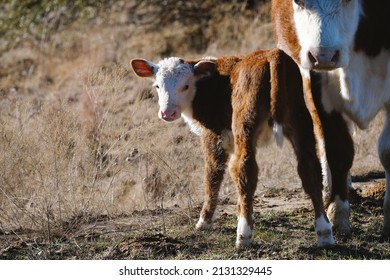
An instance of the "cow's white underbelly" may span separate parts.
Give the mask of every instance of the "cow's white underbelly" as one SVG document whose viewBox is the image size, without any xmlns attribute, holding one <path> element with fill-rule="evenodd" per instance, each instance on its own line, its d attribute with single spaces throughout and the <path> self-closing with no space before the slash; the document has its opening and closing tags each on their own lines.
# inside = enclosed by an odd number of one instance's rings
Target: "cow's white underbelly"
<svg viewBox="0 0 390 280">
<path fill-rule="evenodd" d="M 352 52 L 348 68 L 344 69 L 340 69 L 324 74 L 327 78 L 327 82 L 323 83 L 323 101 L 325 108 L 328 112 L 334 109 L 345 113 L 361 128 L 366 128 L 370 122 L 377 114 L 381 110 L 390 104 L 390 53 L 387 51 L 382 51 L 379 55 L 374 58 L 369 57 L 360 52 Z"/>
</svg>

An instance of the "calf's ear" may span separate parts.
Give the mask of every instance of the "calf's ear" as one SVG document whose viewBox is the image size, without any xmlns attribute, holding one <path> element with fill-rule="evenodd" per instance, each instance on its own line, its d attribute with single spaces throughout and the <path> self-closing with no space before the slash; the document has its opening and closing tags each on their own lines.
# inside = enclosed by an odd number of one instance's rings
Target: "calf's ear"
<svg viewBox="0 0 390 280">
<path fill-rule="evenodd" d="M 215 62 L 206 60 L 207 61 L 204 60 L 200 61 L 194 65 L 194 75 L 199 79 L 212 75 L 216 69 L 216 65 Z"/>
<path fill-rule="evenodd" d="M 133 70 L 137 76 L 142 77 L 153 77 L 156 72 L 157 72 L 158 66 L 155 64 L 144 59 L 135 59 L 131 60 L 131 65 Z"/>
</svg>

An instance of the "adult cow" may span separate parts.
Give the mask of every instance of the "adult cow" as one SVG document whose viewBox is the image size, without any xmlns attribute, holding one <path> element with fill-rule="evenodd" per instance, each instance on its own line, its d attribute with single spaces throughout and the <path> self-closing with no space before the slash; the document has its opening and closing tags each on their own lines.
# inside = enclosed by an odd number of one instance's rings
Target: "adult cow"
<svg viewBox="0 0 390 280">
<path fill-rule="evenodd" d="M 345 113 L 362 129 L 366 128 L 380 110 L 384 110 L 386 114 L 386 120 L 381 134 L 378 141 L 378 151 L 380 160 L 386 172 L 386 192 L 384 200 L 384 219 L 383 232 L 385 236 L 390 236 L 390 16 L 390 0 L 272 0 L 272 15 L 278 47 L 282 49 L 294 59 L 299 66 L 309 91 L 310 70 L 327 72 L 323 76 L 325 81 L 322 86 L 326 94 L 323 94 L 323 103 L 328 112 L 334 110 Z M 335 210 L 333 217 L 337 227 L 343 231 L 349 232 L 349 221 L 345 218 L 349 212 L 349 205 L 345 191 L 346 186 L 341 186 L 342 190 L 333 186 L 331 190 L 331 199 L 332 203 L 329 209 Z M 327 154 L 328 161 L 332 160 L 331 155 Z M 321 131 L 321 123 L 317 128 Z M 333 170 L 330 172 L 335 176 Z"/>
</svg>

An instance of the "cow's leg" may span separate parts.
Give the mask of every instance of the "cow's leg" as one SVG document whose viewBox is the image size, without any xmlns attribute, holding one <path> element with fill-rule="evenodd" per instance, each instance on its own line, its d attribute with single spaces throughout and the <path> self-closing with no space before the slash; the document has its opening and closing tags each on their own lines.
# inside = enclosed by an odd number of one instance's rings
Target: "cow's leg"
<svg viewBox="0 0 390 280">
<path fill-rule="evenodd" d="M 347 125 L 342 115 L 334 111 L 330 114 L 324 113 L 321 117 L 325 132 L 325 138 L 327 157 L 332 176 L 332 185 L 329 200 L 325 202 L 327 206 L 327 213 L 335 231 L 346 236 L 350 234 L 350 224 L 349 220 L 350 210 L 349 200 L 348 200 L 349 171 L 353 163 L 354 151 L 353 142 Z"/>
<path fill-rule="evenodd" d="M 386 237 L 390 237 L 390 108 L 388 108 L 385 123 L 380 136 L 378 140 L 378 152 L 380 160 L 385 169 L 386 177 L 386 188 L 383 208 L 384 214 L 383 235 Z"/>
<path fill-rule="evenodd" d="M 323 247 L 330 246 L 335 244 L 331 225 L 326 214 L 322 194 L 322 178 L 321 165 L 318 159 L 315 146 L 316 144 L 314 136 L 312 133 L 308 133 L 308 128 L 312 127 L 310 116 L 308 114 L 305 118 L 302 113 L 298 113 L 294 116 L 302 116 L 298 119 L 291 118 L 293 124 L 301 124 L 289 127 L 294 127 L 294 129 L 289 137 L 293 146 L 298 162 L 298 173 L 301 179 L 304 190 L 311 198 L 315 214 L 315 219 L 314 223 L 317 236 L 317 242 L 318 246 Z M 285 128 L 286 132 L 288 131 L 288 127 Z"/>
<path fill-rule="evenodd" d="M 216 210 L 219 190 L 224 176 L 228 155 L 223 146 L 223 140 L 221 136 L 210 131 L 204 130 L 202 133 L 202 145 L 204 156 L 205 165 L 204 176 L 204 191 L 205 193 L 203 207 L 201 211 L 200 217 L 196 225 L 196 229 L 205 229 L 210 227 L 216 218 Z"/>
<path fill-rule="evenodd" d="M 231 165 L 231 175 L 237 187 L 238 195 L 238 200 L 237 211 L 238 219 L 237 232 L 236 247 L 239 248 L 245 247 L 251 244 L 252 238 L 252 233 L 254 225 L 253 212 L 253 197 L 256 189 L 257 183 L 258 168 L 255 157 L 256 152 L 254 144 L 251 136 L 242 133 L 245 128 L 242 126 L 235 130 L 235 153 Z M 239 131 L 241 127 L 243 131 Z"/>
<path fill-rule="evenodd" d="M 329 173 L 329 165 L 326 154 L 326 150 L 325 131 L 323 121 L 320 116 L 319 108 L 317 100 L 319 95 L 312 93 L 317 91 L 316 86 L 316 75 L 313 76 L 309 71 L 300 67 L 302 77 L 304 96 L 304 101 L 311 118 L 311 124 L 313 128 L 313 139 L 312 134 L 306 136 L 306 141 L 301 137 L 306 133 L 303 131 L 296 131 L 298 139 L 292 140 L 298 161 L 298 172 L 302 180 L 303 187 L 312 200 L 315 212 L 315 228 L 317 235 L 317 242 L 320 247 L 333 245 L 335 242 L 330 224 L 325 211 L 322 193 L 322 185 L 329 185 L 328 178 L 333 178 L 333 173 Z M 301 116 L 302 121 L 307 125 L 307 117 Z M 320 165 L 320 169 L 319 174 L 317 165 Z"/>
<path fill-rule="evenodd" d="M 324 79 L 323 75 L 316 73 L 311 73 L 311 78 L 314 82 L 312 84 L 313 90 L 316 94 L 313 95 L 315 103 L 323 130 L 323 134 L 325 141 L 325 156 L 330 172 L 328 183 L 325 187 L 325 205 L 327 209 L 327 215 L 331 222 L 334 230 L 342 234 L 350 234 L 349 216 L 350 210 L 348 198 L 348 186 L 351 184 L 349 171 L 352 165 L 354 153 L 353 141 L 347 124 L 342 115 L 334 110 L 332 104 L 332 100 L 329 96 L 339 96 L 339 87 L 330 82 L 332 80 Z"/>
</svg>

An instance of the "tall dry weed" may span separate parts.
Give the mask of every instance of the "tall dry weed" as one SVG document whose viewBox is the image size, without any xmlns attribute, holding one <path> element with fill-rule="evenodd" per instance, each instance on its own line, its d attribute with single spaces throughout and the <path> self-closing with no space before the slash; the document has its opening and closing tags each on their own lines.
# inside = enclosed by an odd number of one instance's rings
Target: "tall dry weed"
<svg viewBox="0 0 390 280">
<path fill-rule="evenodd" d="M 1 161 L 1 204 L 2 226 L 6 228 L 23 228 L 42 229 L 46 230 L 50 227 L 59 226 L 61 221 L 67 219 L 87 206 L 77 199 L 77 187 L 82 184 L 85 177 L 80 176 L 81 170 L 87 166 L 90 159 L 78 134 L 80 124 L 74 114 L 70 113 L 69 109 L 61 103 L 42 108 L 33 115 L 29 113 L 32 107 L 30 103 L 20 99 L 10 100 L 9 106 L 14 109 L 8 112 L 8 117 L 2 115 L 1 136 L 0 148 L 2 152 Z"/>
<path fill-rule="evenodd" d="M 80 106 L 72 99 L 62 98 L 57 92 L 45 98 L 24 96 L 15 90 L 2 103 L 4 110 L 1 111 L 0 144 L 0 216 L 2 230 L 6 232 L 21 229 L 30 229 L 43 232 L 49 240 L 55 235 L 70 232 L 75 220 L 82 222 L 101 215 L 113 216 L 123 213 L 130 213 L 137 209 L 164 207 L 181 204 L 192 209 L 193 184 L 186 174 L 191 169 L 199 167 L 197 163 L 189 167 L 184 162 L 189 159 L 177 144 L 186 144 L 191 149 L 196 149 L 194 139 L 183 126 L 171 126 L 172 130 L 168 129 L 166 124 L 157 119 L 155 97 L 142 87 L 129 89 L 130 74 L 123 66 L 113 64 L 109 67 L 86 71 L 82 79 Z"/>
</svg>

